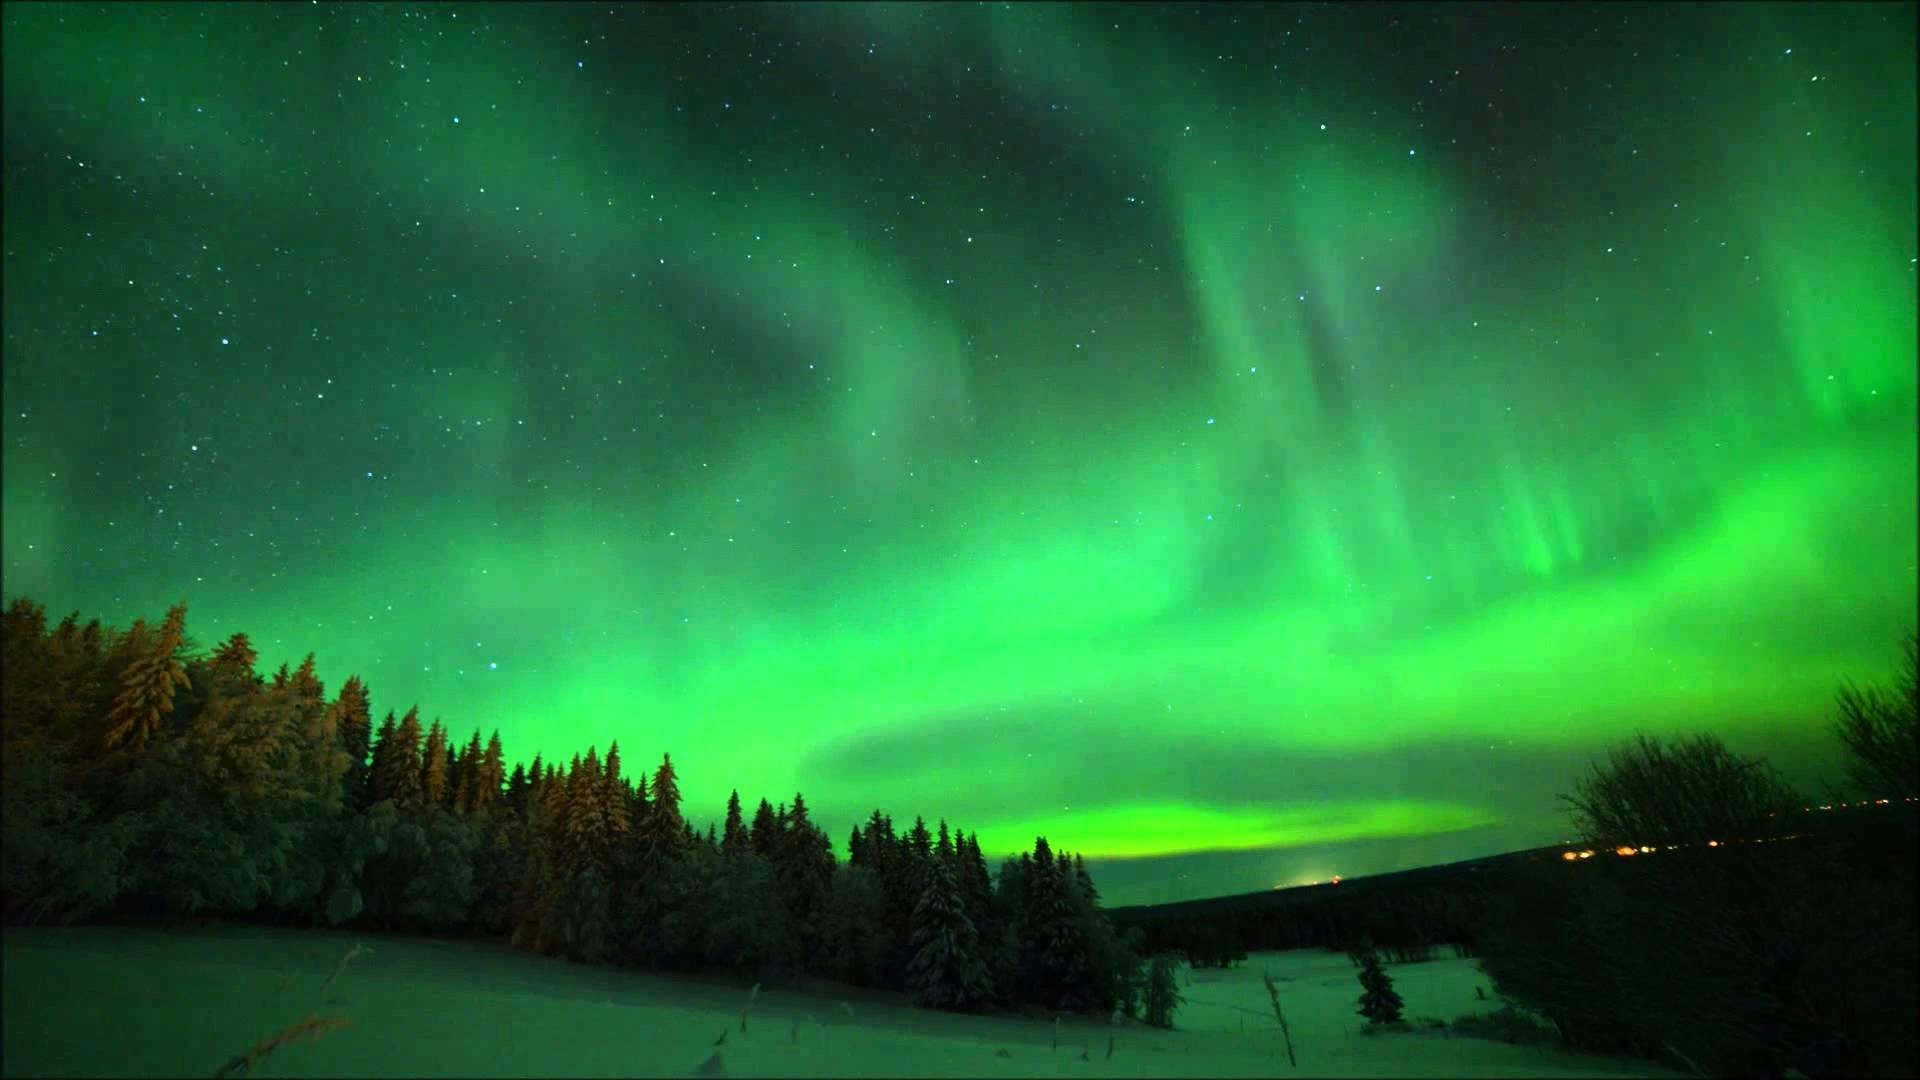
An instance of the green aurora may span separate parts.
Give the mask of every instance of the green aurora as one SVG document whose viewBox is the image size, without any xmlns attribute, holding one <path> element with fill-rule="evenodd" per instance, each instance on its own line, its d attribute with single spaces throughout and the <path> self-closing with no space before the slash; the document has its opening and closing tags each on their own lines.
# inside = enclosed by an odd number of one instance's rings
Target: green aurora
<svg viewBox="0 0 1920 1080">
<path fill-rule="evenodd" d="M 313 651 L 329 690 L 360 673 L 376 705 L 500 732 L 516 760 L 620 742 L 630 762 L 674 753 L 693 818 L 717 817 L 728 790 L 807 802 L 837 838 L 875 806 L 977 828 L 990 851 L 1029 845 L 1036 831 L 1093 859 L 1110 902 L 1165 900 L 1487 853 L 1558 838 L 1554 798 L 1592 752 L 1632 732 L 1715 731 L 1808 779 L 1833 773 L 1822 730 L 1838 680 L 1881 675 L 1916 616 L 1916 67 L 1912 5 L 1242 8 L 908 5 L 672 7 L 19 5 L 5 6 L 5 592 L 121 623 L 185 598 L 197 643 L 248 631 L 269 668 Z"/>
</svg>

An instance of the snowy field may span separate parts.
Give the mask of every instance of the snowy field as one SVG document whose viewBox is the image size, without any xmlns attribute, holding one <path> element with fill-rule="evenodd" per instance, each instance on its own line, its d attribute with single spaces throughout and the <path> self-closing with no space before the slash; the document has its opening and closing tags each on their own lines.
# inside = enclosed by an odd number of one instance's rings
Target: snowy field
<svg viewBox="0 0 1920 1080">
<path fill-rule="evenodd" d="M 746 988 L 718 980 L 615 972 L 518 954 L 502 946 L 333 933 L 226 927 L 174 932 L 98 928 L 9 930 L 5 936 L 0 1070 L 7 1076 L 208 1076 L 261 1040 L 311 1013 L 344 1017 L 349 1027 L 282 1047 L 253 1066 L 252 1076 L 831 1076 L 1022 1077 L 1527 1076 L 1532 1077 L 1679 1076 L 1650 1063 L 1417 1031 L 1363 1037 L 1356 974 L 1344 955 L 1320 951 L 1256 954 L 1234 971 L 1180 972 L 1185 1004 L 1171 1032 L 1078 1019 L 1061 1024 L 1058 1049 L 1048 1021 L 948 1015 L 913 1009 L 898 998 L 836 989 L 763 991 L 740 1031 Z M 1486 981 L 1470 961 L 1450 959 L 1389 967 L 1412 1020 L 1490 1011 L 1499 1004 L 1474 995 Z M 1259 975 L 1264 968 L 1278 981 L 1299 1059 L 1291 1069 Z M 325 983 L 356 940 L 371 948 Z"/>
</svg>

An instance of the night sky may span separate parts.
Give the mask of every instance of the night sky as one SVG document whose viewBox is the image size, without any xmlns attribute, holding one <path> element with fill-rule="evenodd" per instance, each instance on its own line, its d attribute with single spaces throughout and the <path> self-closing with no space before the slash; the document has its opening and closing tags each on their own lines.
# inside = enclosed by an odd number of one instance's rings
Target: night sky
<svg viewBox="0 0 1920 1080">
<path fill-rule="evenodd" d="M 269 669 L 313 651 L 329 693 L 357 672 L 376 706 L 500 732 L 514 759 L 620 744 L 636 765 L 673 752 L 695 822 L 718 816 L 729 788 L 786 801 L 799 789 L 837 841 L 874 807 L 976 827 L 990 853 L 1048 838 L 1091 859 L 1109 903 L 1153 902 L 1397 868 L 1557 841 L 1568 829 L 1554 798 L 1604 745 L 1633 733 L 1715 732 L 1808 783 L 1839 777 L 1824 729 L 1836 680 L 1886 674 L 1916 613 L 1915 5 L 629 5 L 6 5 L 4 11 L 4 592 L 121 624 L 184 599 L 200 647 L 246 630 Z"/>
</svg>

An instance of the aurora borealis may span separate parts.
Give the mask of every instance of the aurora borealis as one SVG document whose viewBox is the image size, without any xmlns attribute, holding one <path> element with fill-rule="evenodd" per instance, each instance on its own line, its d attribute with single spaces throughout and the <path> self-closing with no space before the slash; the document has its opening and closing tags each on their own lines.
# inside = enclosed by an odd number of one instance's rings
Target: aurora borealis
<svg viewBox="0 0 1920 1080">
<path fill-rule="evenodd" d="M 806 801 L 837 840 L 870 810 L 947 817 L 1003 851 L 1041 832 L 1092 860 L 1109 902 L 1151 902 L 1407 866 L 1549 842 L 1564 832 L 1554 798 L 1591 753 L 1628 733 L 1712 731 L 1806 779 L 1833 775 L 1824 727 L 1837 680 L 1881 676 L 1916 617 L 1916 61 L 1913 5 L 846 5 L 15 5 L 5 5 L 4 560 L 6 592 L 121 623 L 185 598 L 195 642 L 248 631 L 269 669 L 313 651 L 329 691 L 360 673 L 376 705 L 501 732 L 511 757 L 566 755 L 617 737 L 629 762 L 673 752 L 693 819 L 717 817 L 728 791 Z"/>
</svg>

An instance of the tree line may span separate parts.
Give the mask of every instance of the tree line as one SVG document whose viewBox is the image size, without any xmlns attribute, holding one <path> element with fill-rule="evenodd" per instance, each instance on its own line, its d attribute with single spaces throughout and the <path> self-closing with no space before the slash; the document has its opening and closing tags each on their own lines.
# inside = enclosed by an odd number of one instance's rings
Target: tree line
<svg viewBox="0 0 1920 1080">
<path fill-rule="evenodd" d="M 864 986 L 903 990 L 921 1006 L 959 1010 L 1006 1008 L 1142 1013 L 1170 1025 L 1164 993 L 1148 1011 L 1149 983 L 1169 969 L 1147 964 L 1139 938 L 1115 932 L 1083 860 L 1044 839 L 991 872 L 976 835 L 918 819 L 903 828 L 878 810 L 850 834 L 843 864 L 799 793 L 775 806 L 763 797 L 749 818 L 735 790 L 719 827 L 698 831 L 683 811 L 677 767 L 667 753 L 651 771 L 627 768 L 617 741 L 559 761 L 508 764 L 499 731 L 460 738 L 437 720 L 423 725 L 417 707 L 374 723 L 369 688 L 356 675 L 329 700 L 309 654 L 298 667 L 260 676 L 257 652 L 242 632 L 204 653 L 187 639 L 185 604 L 120 630 L 70 615 L 50 629 L 42 606 L 21 597 L 0 616 L 0 750 L 6 774 L 0 896 L 8 922 L 219 915 L 505 937 L 517 948 L 584 962 L 664 968 L 716 968 L 760 978 L 806 973 Z"/>
</svg>

